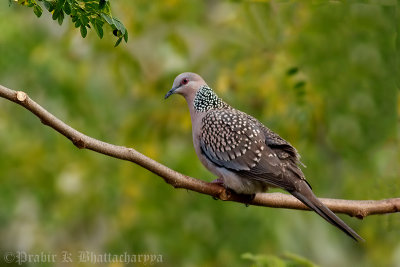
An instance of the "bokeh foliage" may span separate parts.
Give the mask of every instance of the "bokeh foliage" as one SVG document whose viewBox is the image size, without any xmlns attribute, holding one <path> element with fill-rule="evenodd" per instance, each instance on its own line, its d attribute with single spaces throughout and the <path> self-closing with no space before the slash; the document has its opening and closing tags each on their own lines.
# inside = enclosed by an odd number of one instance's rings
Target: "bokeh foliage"
<svg viewBox="0 0 400 267">
<path fill-rule="evenodd" d="M 397 3 L 393 1 L 307 2 L 283 1 L 254 2 L 248 1 L 126 1 L 113 1 L 113 11 L 124 23 L 130 36 L 129 43 L 113 48 L 112 32 L 105 32 L 103 41 L 91 30 L 83 40 L 69 20 L 58 26 L 47 12 L 37 19 L 26 9 L 3 2 L 0 11 L 0 41 L 0 83 L 16 90 L 24 90 L 52 113 L 82 132 L 110 143 L 129 146 L 182 173 L 207 180 L 215 179 L 199 163 L 192 148 L 190 119 L 184 99 L 176 96 L 164 101 L 163 96 L 171 86 L 175 76 L 184 71 L 199 72 L 228 103 L 255 116 L 298 148 L 307 167 L 304 171 L 317 196 L 354 199 L 376 199 L 398 197 L 400 192 L 399 113 L 398 78 L 399 16 Z M 291 255 L 324 266 L 400 266 L 400 214 L 367 217 L 362 221 L 347 217 L 343 219 L 368 241 L 358 245 L 313 213 L 308 212 L 243 206 L 236 203 L 225 203 L 196 193 L 173 189 L 159 178 L 135 165 L 76 148 L 66 139 L 40 123 L 33 115 L 14 104 L 0 98 L 0 251 L 58 252 L 84 250 L 115 253 L 152 253 L 164 255 L 164 266 L 250 266 L 249 259 L 282 262 L 279 255 Z"/>
</svg>

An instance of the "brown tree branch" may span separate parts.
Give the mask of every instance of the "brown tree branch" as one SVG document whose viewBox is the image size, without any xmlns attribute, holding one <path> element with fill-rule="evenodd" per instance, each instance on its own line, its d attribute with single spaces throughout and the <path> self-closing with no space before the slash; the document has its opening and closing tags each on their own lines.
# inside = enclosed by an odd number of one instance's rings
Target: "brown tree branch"
<svg viewBox="0 0 400 267">
<path fill-rule="evenodd" d="M 219 185 L 210 183 L 187 176 L 177 172 L 161 164 L 131 148 L 109 144 L 85 135 L 66 124 L 46 110 L 30 98 L 25 92 L 12 90 L 0 85 L 0 96 L 16 103 L 27 109 L 37 116 L 43 124 L 49 126 L 66 137 L 71 140 L 73 144 L 79 148 L 84 148 L 116 158 L 133 162 L 161 177 L 169 184 L 176 188 L 183 188 L 214 197 L 222 200 L 239 202 L 251 205 L 290 209 L 309 210 L 307 207 L 291 195 L 280 193 L 273 193 L 257 194 L 253 201 L 243 196 L 235 194 Z M 400 211 L 400 198 L 395 198 L 380 200 L 349 200 L 321 198 L 321 201 L 334 212 L 347 214 L 361 219 L 369 215 L 378 214 L 392 213 Z"/>
</svg>

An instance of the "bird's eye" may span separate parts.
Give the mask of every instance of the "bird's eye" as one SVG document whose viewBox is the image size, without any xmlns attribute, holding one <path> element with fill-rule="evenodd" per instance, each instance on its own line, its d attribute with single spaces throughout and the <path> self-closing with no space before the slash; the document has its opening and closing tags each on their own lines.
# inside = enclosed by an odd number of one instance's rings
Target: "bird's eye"
<svg viewBox="0 0 400 267">
<path fill-rule="evenodd" d="M 189 82 L 187 78 L 184 78 L 181 82 L 182 85 L 185 85 Z"/>
</svg>

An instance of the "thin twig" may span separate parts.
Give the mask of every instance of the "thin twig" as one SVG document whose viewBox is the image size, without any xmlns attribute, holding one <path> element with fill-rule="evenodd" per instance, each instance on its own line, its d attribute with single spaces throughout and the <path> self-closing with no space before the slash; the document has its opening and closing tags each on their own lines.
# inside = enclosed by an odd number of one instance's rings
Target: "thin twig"
<svg viewBox="0 0 400 267">
<path fill-rule="evenodd" d="M 176 188 L 183 188 L 214 197 L 226 201 L 233 201 L 252 205 L 279 208 L 305 210 L 309 210 L 305 205 L 289 194 L 277 193 L 271 193 L 257 194 L 255 198 L 251 200 L 242 195 L 238 195 L 217 184 L 210 183 L 187 176 L 173 170 L 161 164 L 131 148 L 109 144 L 88 136 L 72 128 L 50 113 L 30 98 L 25 92 L 12 90 L 0 85 L 0 96 L 16 103 L 27 109 L 37 116 L 43 124 L 47 125 L 71 140 L 73 144 L 79 148 L 84 148 L 116 158 L 133 162 L 161 177 L 169 184 Z M 395 198 L 380 200 L 349 200 L 321 198 L 320 200 L 334 212 L 341 213 L 356 217 L 361 219 L 369 215 L 392 213 L 400 211 L 400 198 Z"/>
</svg>

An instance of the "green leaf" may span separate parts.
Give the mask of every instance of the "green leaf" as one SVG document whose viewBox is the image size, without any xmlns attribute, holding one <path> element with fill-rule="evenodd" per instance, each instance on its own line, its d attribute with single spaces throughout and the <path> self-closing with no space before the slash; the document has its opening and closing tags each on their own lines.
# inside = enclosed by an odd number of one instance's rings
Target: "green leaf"
<svg viewBox="0 0 400 267">
<path fill-rule="evenodd" d="M 113 18 L 112 18 L 106 14 L 104 13 L 102 13 L 100 14 L 103 19 L 109 24 L 112 25 L 114 24 Z"/>
<path fill-rule="evenodd" d="M 125 42 L 128 42 L 128 31 L 126 31 L 124 35 L 124 38 Z"/>
<path fill-rule="evenodd" d="M 59 25 L 62 25 L 64 18 L 64 13 L 62 10 L 58 18 L 58 21 Z"/>
<path fill-rule="evenodd" d="M 126 31 L 126 29 L 122 23 L 116 18 L 113 18 L 114 24 L 117 29 L 123 34 L 121 35 L 124 35 Z"/>
<path fill-rule="evenodd" d="M 99 3 L 99 8 L 100 10 L 104 8 L 106 3 L 106 0 L 100 0 Z"/>
<path fill-rule="evenodd" d="M 102 23 L 100 23 L 97 21 L 92 21 L 93 28 L 94 28 L 96 32 L 100 39 L 102 39 L 103 35 Z"/>
<path fill-rule="evenodd" d="M 64 4 L 65 0 L 57 0 L 56 4 L 56 8 L 62 10 L 62 8 Z"/>
<path fill-rule="evenodd" d="M 81 35 L 84 39 L 85 38 L 87 34 L 87 30 L 85 26 L 83 25 L 81 25 L 80 28 Z"/>
<path fill-rule="evenodd" d="M 53 20 L 55 20 L 59 17 L 60 13 L 60 10 L 56 9 L 57 10 L 54 10 L 52 17 Z"/>
<path fill-rule="evenodd" d="M 116 42 L 114 46 L 115 47 L 116 47 L 121 43 L 122 39 L 122 37 L 120 37 Z"/>
<path fill-rule="evenodd" d="M 35 5 L 34 8 L 34 12 L 37 17 L 40 17 L 41 16 L 43 11 L 42 12 L 42 8 L 38 5 Z"/>
<path fill-rule="evenodd" d="M 87 17 L 83 15 L 80 16 L 80 20 L 82 23 L 82 25 L 86 25 L 84 26 L 88 25 L 89 21 L 88 17 Z"/>
<path fill-rule="evenodd" d="M 68 15 L 72 14 L 71 13 L 71 7 L 69 3 L 67 2 L 65 2 L 64 7 L 64 12 Z"/>
<path fill-rule="evenodd" d="M 96 11 L 98 11 L 98 4 L 96 0 L 96 2 L 86 1 L 85 2 L 85 10 L 89 12 Z"/>
<path fill-rule="evenodd" d="M 81 26 L 82 25 L 80 20 L 77 20 L 75 23 L 75 27 L 77 28 Z"/>
</svg>

